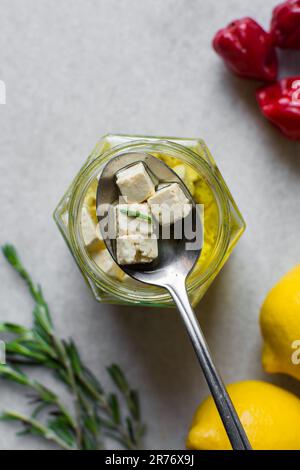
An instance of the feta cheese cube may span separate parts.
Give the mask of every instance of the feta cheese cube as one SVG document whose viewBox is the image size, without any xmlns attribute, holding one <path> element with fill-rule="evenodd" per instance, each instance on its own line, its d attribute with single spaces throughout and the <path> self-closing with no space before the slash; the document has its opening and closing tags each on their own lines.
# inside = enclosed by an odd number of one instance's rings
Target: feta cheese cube
<svg viewBox="0 0 300 470">
<path fill-rule="evenodd" d="M 118 172 L 116 182 L 121 192 L 122 196 L 124 196 L 129 203 L 134 202 L 143 202 L 151 196 L 155 194 L 155 187 L 152 180 L 147 171 L 143 163 L 139 162 L 139 163 L 133 165 Z"/>
<path fill-rule="evenodd" d="M 191 204 L 189 200 L 185 195 L 179 184 L 175 183 L 171 183 L 171 184 L 164 186 L 156 192 L 154 196 L 151 196 L 148 200 L 153 216 L 158 220 L 161 225 L 168 225 L 174 223 L 179 220 L 187 216 L 191 210 Z"/>
<path fill-rule="evenodd" d="M 128 235 L 117 238 L 117 259 L 119 264 L 124 264 L 149 263 L 158 257 L 158 249 L 157 238 L 153 236 L 146 238 L 139 235 Z"/>
<path fill-rule="evenodd" d="M 109 276 L 118 280 L 122 281 L 125 276 L 125 274 L 121 268 L 119 267 L 110 254 L 107 249 L 104 249 L 97 252 L 92 252 L 92 257 L 97 266 Z"/>
<path fill-rule="evenodd" d="M 116 237 L 130 235 L 140 234 L 147 237 L 149 235 L 153 232 L 153 227 L 152 218 L 149 206 L 145 203 L 141 204 L 136 203 L 132 204 L 118 204 L 115 209 L 116 229 Z"/>
<path fill-rule="evenodd" d="M 83 239 L 86 246 L 88 250 L 93 250 L 97 249 L 104 248 L 104 243 L 101 236 L 98 224 L 95 223 L 88 210 L 84 205 L 81 214 L 81 227 Z"/>
</svg>

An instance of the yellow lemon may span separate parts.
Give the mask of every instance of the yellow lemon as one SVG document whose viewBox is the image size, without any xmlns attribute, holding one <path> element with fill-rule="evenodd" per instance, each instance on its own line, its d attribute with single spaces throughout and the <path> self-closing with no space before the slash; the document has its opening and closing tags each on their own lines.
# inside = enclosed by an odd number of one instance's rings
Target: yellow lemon
<svg viewBox="0 0 300 470">
<path fill-rule="evenodd" d="M 271 384 L 260 381 L 245 381 L 229 385 L 227 389 L 243 425 L 253 449 L 258 450 L 300 450 L 300 399 L 291 393 Z M 187 448 L 197 450 L 230 450 L 231 446 L 212 398 L 210 397 L 200 405 L 195 414 L 187 440 Z"/>
<path fill-rule="evenodd" d="M 284 276 L 271 290 L 267 296 L 261 309 L 260 318 L 261 329 L 264 340 L 264 344 L 262 356 L 263 368 L 270 373 L 286 373 L 300 380 L 300 265 L 298 265 Z"/>
</svg>

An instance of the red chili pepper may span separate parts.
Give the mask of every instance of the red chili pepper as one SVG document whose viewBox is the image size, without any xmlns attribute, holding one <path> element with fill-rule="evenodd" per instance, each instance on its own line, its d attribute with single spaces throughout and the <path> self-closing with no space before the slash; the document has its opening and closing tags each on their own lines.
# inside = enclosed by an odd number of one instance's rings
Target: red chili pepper
<svg viewBox="0 0 300 470">
<path fill-rule="evenodd" d="M 227 27 L 219 31 L 215 36 L 213 42 L 213 46 L 216 52 L 222 57 L 226 64 L 233 72 L 242 77 L 253 79 L 268 81 L 272 81 L 276 80 L 278 67 L 276 51 L 272 41 L 271 35 L 263 30 L 257 22 L 250 18 L 244 18 L 230 23 Z"/>
<path fill-rule="evenodd" d="M 274 84 L 259 88 L 257 91 L 257 97 L 258 103 L 264 116 L 280 129 L 283 134 L 289 138 L 295 140 L 300 140 L 300 76 L 284 79 Z"/>
<path fill-rule="evenodd" d="M 289 0 L 277 6 L 273 11 L 271 26 L 271 34 L 276 45 L 281 48 L 296 49 L 300 50 L 300 0 Z"/>
</svg>

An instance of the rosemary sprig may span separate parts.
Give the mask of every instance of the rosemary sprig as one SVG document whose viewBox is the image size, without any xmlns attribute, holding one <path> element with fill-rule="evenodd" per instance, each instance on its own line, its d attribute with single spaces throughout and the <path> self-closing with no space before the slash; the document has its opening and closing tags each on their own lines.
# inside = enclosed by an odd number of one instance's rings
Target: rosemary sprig
<svg viewBox="0 0 300 470">
<path fill-rule="evenodd" d="M 150 223 L 152 222 L 152 218 L 150 215 L 146 214 L 143 213 L 137 210 L 133 210 L 128 208 L 120 208 L 120 212 L 128 216 L 129 217 L 142 219 L 147 221 Z"/>
<path fill-rule="evenodd" d="M 30 434 L 41 437 L 45 439 L 49 440 L 55 443 L 62 448 L 66 450 L 75 450 L 73 446 L 73 436 L 66 433 L 64 433 L 64 437 L 60 439 L 59 434 L 63 434 L 62 433 L 61 429 L 60 432 L 52 430 L 50 426 L 47 427 L 40 422 L 34 419 L 17 412 L 8 410 L 0 415 L 0 419 L 3 421 L 15 421 L 23 424 L 24 430 L 20 435 Z"/>
<path fill-rule="evenodd" d="M 0 378 L 20 384 L 30 390 L 30 403 L 33 407 L 32 415 L 29 417 L 14 411 L 4 411 L 0 419 L 7 421 L 15 421 L 23 425 L 23 433 L 37 435 L 53 442 L 65 449 L 104 449 L 105 436 L 117 441 L 126 449 L 136 449 L 140 447 L 145 428 L 141 421 L 139 399 L 137 392 L 131 389 L 124 374 L 119 366 L 114 364 L 107 368 L 109 374 L 117 390 L 117 393 L 107 393 L 98 380 L 82 361 L 78 350 L 73 340 L 61 340 L 55 334 L 49 308 L 40 286 L 35 284 L 22 263 L 14 247 L 7 244 L 1 248 L 6 259 L 26 283 L 34 301 L 32 329 L 21 325 L 9 323 L 0 323 L 0 332 L 10 336 L 6 344 L 6 365 L 0 365 Z M 65 406 L 56 393 L 39 382 L 31 379 L 20 366 L 41 366 L 54 372 L 56 377 L 66 386 L 73 400 L 71 409 Z M 121 406 L 120 395 L 125 404 Z"/>
</svg>

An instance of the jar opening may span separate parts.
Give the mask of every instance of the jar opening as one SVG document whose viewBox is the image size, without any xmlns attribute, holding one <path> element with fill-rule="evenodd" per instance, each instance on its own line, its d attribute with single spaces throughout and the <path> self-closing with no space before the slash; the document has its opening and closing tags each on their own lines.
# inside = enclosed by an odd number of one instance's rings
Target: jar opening
<svg viewBox="0 0 300 470">
<path fill-rule="evenodd" d="M 125 152 L 136 151 L 143 151 L 162 159 L 166 163 L 174 166 L 174 162 L 185 165 L 200 176 L 194 184 L 194 188 L 200 198 L 208 196 L 208 190 L 213 196 L 214 202 L 204 203 L 204 237 L 205 231 L 206 217 L 214 217 L 213 227 L 206 226 L 215 231 L 210 253 L 205 262 L 201 262 L 203 252 L 200 256 L 198 269 L 194 269 L 188 278 L 187 285 L 188 292 L 191 293 L 206 283 L 217 270 L 226 254 L 230 238 L 230 212 L 228 199 L 224 193 L 219 181 L 209 163 L 191 150 L 179 144 L 165 140 L 155 141 L 139 140 L 116 146 L 92 160 L 79 174 L 75 181 L 69 203 L 69 225 L 70 242 L 76 258 L 86 277 L 92 279 L 94 283 L 106 292 L 121 300 L 134 302 L 147 301 L 155 303 L 167 302 L 171 300 L 166 290 L 146 285 L 133 280 L 129 283 L 112 278 L 100 270 L 87 251 L 82 237 L 80 219 L 85 196 L 90 187 L 96 179 L 104 165 L 110 159 Z M 207 248 L 212 241 L 207 238 L 207 244 L 202 251 Z"/>
</svg>

